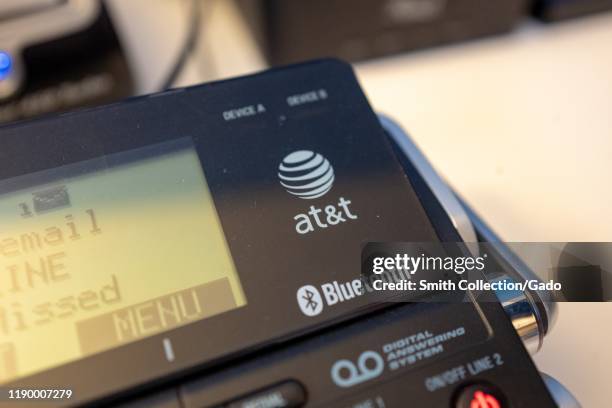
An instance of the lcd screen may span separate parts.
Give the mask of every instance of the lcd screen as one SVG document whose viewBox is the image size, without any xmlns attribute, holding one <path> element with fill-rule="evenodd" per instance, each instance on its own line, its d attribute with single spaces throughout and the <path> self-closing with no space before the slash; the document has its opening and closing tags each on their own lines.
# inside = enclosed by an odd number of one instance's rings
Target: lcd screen
<svg viewBox="0 0 612 408">
<path fill-rule="evenodd" d="M 198 156 L 189 139 L 180 140 L 107 156 L 0 182 L 0 384 L 38 372 L 243 306 L 246 302 Z"/>
</svg>

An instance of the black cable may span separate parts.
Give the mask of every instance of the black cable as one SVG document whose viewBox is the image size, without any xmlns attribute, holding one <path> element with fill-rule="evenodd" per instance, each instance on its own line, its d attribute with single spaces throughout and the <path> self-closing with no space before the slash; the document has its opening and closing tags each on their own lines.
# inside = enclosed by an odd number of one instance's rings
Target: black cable
<svg viewBox="0 0 612 408">
<path fill-rule="evenodd" d="M 174 64 L 159 89 L 163 90 L 170 89 L 182 71 L 185 64 L 197 44 L 199 36 L 201 17 L 201 7 L 198 0 L 191 0 L 191 17 L 189 30 L 184 44 Z"/>
</svg>

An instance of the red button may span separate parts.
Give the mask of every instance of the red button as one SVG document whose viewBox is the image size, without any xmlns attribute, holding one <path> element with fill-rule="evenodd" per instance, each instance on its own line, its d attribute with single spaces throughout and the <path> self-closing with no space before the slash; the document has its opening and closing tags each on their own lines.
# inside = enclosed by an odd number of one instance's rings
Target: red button
<svg viewBox="0 0 612 408">
<path fill-rule="evenodd" d="M 505 398 L 497 388 L 486 384 L 473 384 L 462 389 L 459 394 L 455 406 L 458 408 L 503 408 L 508 406 L 505 402 Z"/>
<path fill-rule="evenodd" d="M 492 395 L 479 390 L 479 391 L 474 392 L 474 394 L 470 404 L 470 408 L 501 408 L 501 405 L 497 399 Z"/>
</svg>

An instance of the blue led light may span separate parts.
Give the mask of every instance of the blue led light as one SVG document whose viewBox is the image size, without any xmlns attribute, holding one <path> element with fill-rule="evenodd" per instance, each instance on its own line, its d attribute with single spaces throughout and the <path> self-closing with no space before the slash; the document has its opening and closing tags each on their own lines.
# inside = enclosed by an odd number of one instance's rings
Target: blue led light
<svg viewBox="0 0 612 408">
<path fill-rule="evenodd" d="M 12 68 L 12 61 L 11 56 L 7 52 L 3 51 L 0 50 L 0 80 L 1 80 L 9 76 L 11 72 Z"/>
</svg>

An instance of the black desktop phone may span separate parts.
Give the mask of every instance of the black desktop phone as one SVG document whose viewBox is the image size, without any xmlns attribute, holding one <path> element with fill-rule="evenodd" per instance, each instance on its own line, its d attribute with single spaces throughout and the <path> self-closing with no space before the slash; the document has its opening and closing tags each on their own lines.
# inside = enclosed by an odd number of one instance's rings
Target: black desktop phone
<svg viewBox="0 0 612 408">
<path fill-rule="evenodd" d="M 350 66 L 336 60 L 321 60 L 228 80 L 141 97 L 98 108 L 0 127 L 0 406 L 27 406 L 35 395 L 18 391 L 54 390 L 64 392 L 39 403 L 51 406 L 248 407 L 554 407 L 553 399 L 499 302 L 373 302 L 359 290 L 360 253 L 363 243 L 396 241 L 429 242 L 461 240 L 426 184 L 389 139 L 363 93 Z"/>
</svg>

